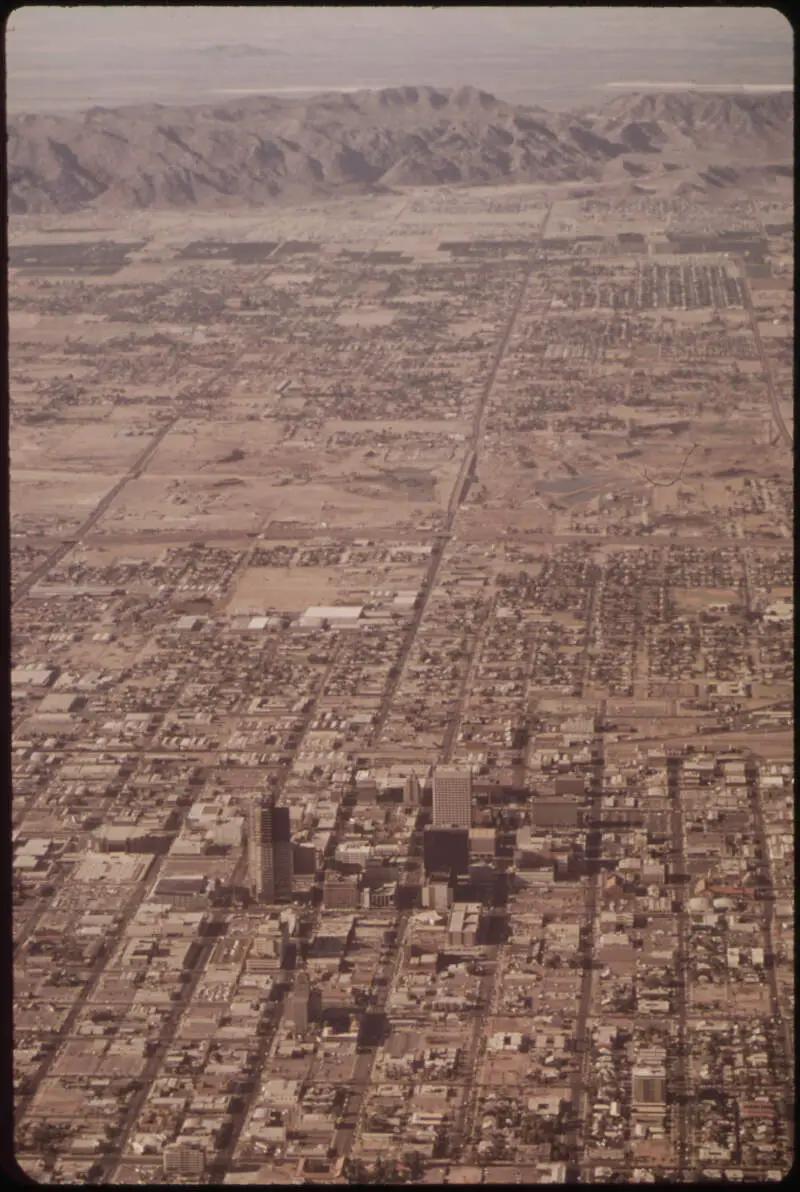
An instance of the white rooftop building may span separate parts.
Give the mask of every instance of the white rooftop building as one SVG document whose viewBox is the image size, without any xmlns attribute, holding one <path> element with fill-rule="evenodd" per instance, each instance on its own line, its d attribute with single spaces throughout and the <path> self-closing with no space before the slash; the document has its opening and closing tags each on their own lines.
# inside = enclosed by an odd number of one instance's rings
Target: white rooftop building
<svg viewBox="0 0 800 1192">
<path fill-rule="evenodd" d="M 343 606 L 309 606 L 299 619 L 299 624 L 305 628 L 321 628 L 326 621 L 332 629 L 353 628 L 363 616 L 363 605 L 345 605 Z"/>
</svg>

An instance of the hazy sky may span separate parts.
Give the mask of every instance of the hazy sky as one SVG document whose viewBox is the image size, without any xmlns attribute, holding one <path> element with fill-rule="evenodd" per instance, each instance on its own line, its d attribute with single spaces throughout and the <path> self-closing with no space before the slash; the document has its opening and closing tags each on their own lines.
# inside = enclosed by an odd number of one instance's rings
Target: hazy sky
<svg viewBox="0 0 800 1192">
<path fill-rule="evenodd" d="M 522 38 L 533 46 L 562 47 L 620 42 L 621 21 L 627 46 L 660 44 L 678 47 L 699 39 L 776 39 L 791 43 L 791 26 L 776 9 L 749 7 L 647 7 L 635 8 L 459 6 L 455 8 L 404 6 L 185 6 L 167 7 L 79 5 L 72 7 L 30 5 L 13 12 L 7 25 L 7 49 L 10 66 L 17 51 L 34 50 L 58 53 L 86 50 L 102 45 L 153 48 L 208 45 L 216 42 L 247 41 L 255 45 L 293 45 L 339 33 L 346 36 L 355 30 L 383 47 L 399 35 L 405 42 L 447 36 L 457 29 L 462 38 L 474 36 L 477 49 L 487 36 L 492 43 Z"/>
<path fill-rule="evenodd" d="M 562 7 L 272 6 L 29 6 L 11 13 L 5 34 L 9 106 L 37 108 L 127 102 L 132 98 L 170 100 L 176 91 L 189 102 L 239 85 L 260 90 L 289 90 L 299 84 L 316 88 L 430 83 L 445 87 L 468 82 L 505 95 L 511 88 L 547 103 L 556 84 L 564 94 L 606 86 L 609 79 L 693 80 L 710 85 L 720 82 L 792 82 L 792 32 L 789 22 L 776 9 L 751 7 Z M 245 45 L 272 51 L 271 57 L 218 61 L 197 53 L 213 45 Z"/>
</svg>

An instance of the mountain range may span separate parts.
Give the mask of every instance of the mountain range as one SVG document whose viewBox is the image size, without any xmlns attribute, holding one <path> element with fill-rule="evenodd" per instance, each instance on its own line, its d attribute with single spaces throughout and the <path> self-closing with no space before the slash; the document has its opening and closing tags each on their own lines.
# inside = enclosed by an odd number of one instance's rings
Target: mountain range
<svg viewBox="0 0 800 1192">
<path fill-rule="evenodd" d="M 793 94 L 785 92 L 755 94 L 694 92 L 621 95 L 594 109 L 569 113 L 511 104 L 477 88 L 438 89 L 428 85 L 322 94 L 304 99 L 252 95 L 212 105 L 185 107 L 150 104 L 109 109 L 96 107 L 77 115 L 22 114 L 7 121 L 7 174 L 9 213 L 73 212 L 80 209 L 225 208 L 415 186 L 599 180 L 660 178 L 674 170 L 692 168 L 699 188 L 735 185 L 747 169 L 765 179 L 791 171 L 793 148 Z"/>
</svg>

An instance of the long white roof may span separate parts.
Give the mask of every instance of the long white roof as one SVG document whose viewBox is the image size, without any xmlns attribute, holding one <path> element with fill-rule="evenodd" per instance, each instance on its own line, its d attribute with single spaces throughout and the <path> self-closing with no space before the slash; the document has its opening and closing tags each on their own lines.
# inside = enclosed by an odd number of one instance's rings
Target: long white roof
<svg viewBox="0 0 800 1192">
<path fill-rule="evenodd" d="M 304 618 L 317 618 L 330 620 L 357 619 L 362 615 L 363 609 L 363 605 L 353 605 L 351 606 L 312 606 L 307 608 L 303 614 Z"/>
</svg>

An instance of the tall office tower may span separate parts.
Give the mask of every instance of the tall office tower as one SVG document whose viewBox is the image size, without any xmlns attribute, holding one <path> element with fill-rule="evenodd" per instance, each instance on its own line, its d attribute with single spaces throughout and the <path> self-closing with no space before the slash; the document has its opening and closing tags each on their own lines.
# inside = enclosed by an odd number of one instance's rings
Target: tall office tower
<svg viewBox="0 0 800 1192">
<path fill-rule="evenodd" d="M 427 875 L 436 872 L 448 872 L 454 885 L 457 876 L 466 876 L 469 871 L 470 852 L 469 833 L 468 828 L 446 827 L 438 827 L 429 824 L 423 830 L 423 852 L 424 868 Z"/>
<path fill-rule="evenodd" d="M 404 804 L 412 806 L 419 806 L 420 802 L 421 791 L 419 779 L 415 772 L 406 778 L 404 785 L 403 800 Z"/>
<path fill-rule="evenodd" d="M 471 769 L 445 766 L 437 766 L 434 771 L 433 786 L 433 825 L 439 827 L 471 827 L 472 774 Z"/>
<path fill-rule="evenodd" d="M 288 806 L 274 807 L 273 816 L 273 837 L 275 888 L 275 898 L 279 900 L 284 898 L 291 899 L 293 890 L 293 851 L 291 839 L 290 814 Z"/>
<path fill-rule="evenodd" d="M 274 794 L 255 799 L 249 808 L 248 823 L 248 857 L 249 879 L 251 891 L 257 900 L 269 903 L 292 895 L 292 853 L 290 831 L 289 808 L 276 806 Z"/>
<path fill-rule="evenodd" d="M 294 986 L 286 999 L 285 1006 L 285 1018 L 296 1030 L 303 1031 L 307 1029 L 309 1020 L 309 1009 L 311 993 L 309 980 L 306 971 L 302 969 L 296 975 Z"/>
</svg>

